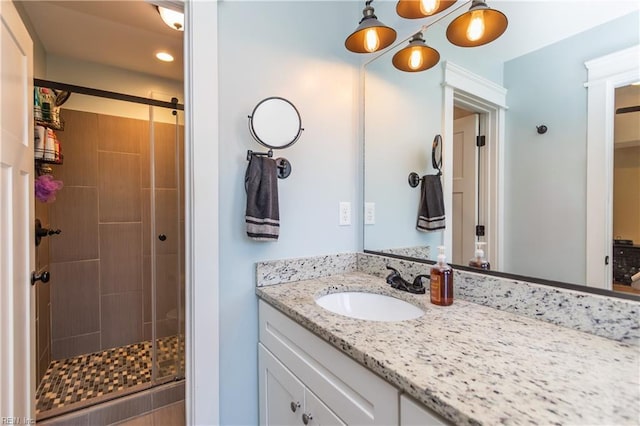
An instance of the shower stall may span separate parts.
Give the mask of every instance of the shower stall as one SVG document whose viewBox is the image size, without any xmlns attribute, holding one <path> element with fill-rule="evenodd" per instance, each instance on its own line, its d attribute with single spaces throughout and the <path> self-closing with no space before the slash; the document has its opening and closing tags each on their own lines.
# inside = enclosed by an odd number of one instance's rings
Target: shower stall
<svg viewBox="0 0 640 426">
<path fill-rule="evenodd" d="M 38 421 L 184 378 L 184 285 L 184 133 L 182 110 L 175 97 L 155 93 L 148 99 L 36 80 L 36 86 L 68 89 L 72 94 L 59 110 L 60 123 L 36 123 L 54 127 L 61 153 L 54 163 L 36 159 L 37 175 L 49 174 L 63 185 L 52 202 L 36 202 L 36 217 L 50 234 L 42 238 L 36 249 L 37 269 L 50 271 L 50 282 L 36 284 L 37 379 L 36 410 Z"/>
</svg>

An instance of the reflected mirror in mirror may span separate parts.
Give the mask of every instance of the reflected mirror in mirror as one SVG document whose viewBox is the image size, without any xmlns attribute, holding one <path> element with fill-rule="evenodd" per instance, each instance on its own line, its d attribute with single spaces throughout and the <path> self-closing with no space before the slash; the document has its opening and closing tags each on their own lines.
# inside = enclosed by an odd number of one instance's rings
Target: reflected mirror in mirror
<svg viewBox="0 0 640 426">
<path fill-rule="evenodd" d="M 302 125 L 300 116 L 297 110 L 293 104 L 287 100 L 279 97 L 271 97 L 263 100 L 255 107 L 249 121 L 250 130 L 253 137 L 264 146 L 273 149 L 281 149 L 289 146 L 296 142 L 299 137 L 302 130 Z"/>
<path fill-rule="evenodd" d="M 420 192 L 407 184 L 407 173 L 414 171 L 421 175 L 438 173 L 431 165 L 432 140 L 436 134 L 443 134 L 444 176 L 451 184 L 444 187 L 452 201 L 447 216 L 451 263 L 466 266 L 473 255 L 475 241 L 487 242 L 486 254 L 494 271 L 552 281 L 581 285 L 587 284 L 587 241 L 592 231 L 587 224 L 587 184 L 588 72 L 585 62 L 640 45 L 640 7 L 636 1 L 597 1 L 580 3 L 580 20 L 566 19 L 576 13 L 576 2 L 500 1 L 500 8 L 508 17 L 510 26 L 501 38 L 485 46 L 469 49 L 452 46 L 445 38 L 446 26 L 455 14 L 431 25 L 424 33 L 428 44 L 441 52 L 441 63 L 426 72 L 408 74 L 397 71 L 391 64 L 392 55 L 403 45 L 403 41 L 365 65 L 364 113 L 364 202 L 375 204 L 375 223 L 364 224 L 364 250 L 395 254 L 423 260 L 435 260 L 437 247 L 445 242 L 445 232 L 422 233 L 415 229 Z M 490 104 L 457 92 L 449 110 L 444 110 L 443 68 L 454 65 L 506 90 L 503 123 L 502 147 L 492 145 L 496 138 Z M 458 119 L 470 121 L 469 132 L 487 135 L 487 146 L 466 148 L 457 141 L 460 135 Z M 605 248 L 612 258 L 599 260 L 611 269 L 617 261 L 613 243 L 616 213 L 611 211 L 611 238 Z M 489 184 L 492 176 L 500 182 L 502 214 L 491 207 L 496 194 Z M 614 97 L 618 104 L 605 114 L 616 115 L 616 135 L 621 131 L 615 108 L 631 106 L 619 96 Z M 625 119 L 631 127 L 640 128 L 640 112 L 628 112 Z M 614 149 L 620 142 L 616 139 L 607 158 L 600 159 L 603 168 L 613 168 Z M 501 170 L 487 153 L 499 149 L 503 158 Z M 616 81 L 616 87 L 629 86 L 634 74 L 630 73 L 626 81 Z M 476 225 L 485 225 L 485 236 L 476 237 Z M 631 247 L 640 247 L 640 238 L 619 236 L 632 241 Z M 445 125 L 450 118 L 454 131 L 448 138 Z M 457 180 L 466 176 L 470 182 L 457 189 Z M 604 289 L 613 289 L 613 279 L 598 285 Z M 640 135 L 635 135 L 626 144 L 640 144 Z M 458 164 L 456 157 L 468 159 L 466 166 Z M 539 133 L 537 127 L 547 126 L 547 133 Z M 406 30 L 405 36 L 410 37 L 417 29 Z M 613 194 L 613 173 L 609 193 Z M 633 287 L 625 284 L 624 290 L 632 291 Z M 490 236 L 498 230 L 499 238 Z"/>
</svg>

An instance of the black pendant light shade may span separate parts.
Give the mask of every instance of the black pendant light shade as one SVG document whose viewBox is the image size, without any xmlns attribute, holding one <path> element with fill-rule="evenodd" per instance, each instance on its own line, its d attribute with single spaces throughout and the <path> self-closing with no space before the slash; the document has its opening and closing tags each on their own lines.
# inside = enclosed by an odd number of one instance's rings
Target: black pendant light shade
<svg viewBox="0 0 640 426">
<path fill-rule="evenodd" d="M 474 47 L 483 45 L 493 41 L 502 35 L 506 30 L 508 23 L 507 17 L 502 12 L 489 8 L 483 0 L 473 0 L 470 10 L 458 17 L 449 24 L 446 34 L 448 39 L 452 44 L 463 47 Z"/>
<path fill-rule="evenodd" d="M 399 16 L 410 19 L 418 19 L 434 15 L 440 13 L 454 4 L 457 0 L 399 0 L 396 6 L 396 11 Z"/>
<path fill-rule="evenodd" d="M 411 39 L 408 46 L 397 52 L 393 57 L 392 62 L 395 68 L 408 72 L 417 72 L 426 70 L 433 67 L 439 62 L 440 56 L 436 50 L 426 45 L 421 33 L 416 33 Z"/>
<path fill-rule="evenodd" d="M 355 31 L 346 38 L 345 47 L 349 50 L 356 53 L 371 53 L 386 48 L 394 42 L 396 38 L 396 31 L 393 29 L 382 24 L 377 18 L 374 13 L 374 9 L 370 4 L 373 0 L 368 0 L 363 11 L 363 17 Z"/>
</svg>

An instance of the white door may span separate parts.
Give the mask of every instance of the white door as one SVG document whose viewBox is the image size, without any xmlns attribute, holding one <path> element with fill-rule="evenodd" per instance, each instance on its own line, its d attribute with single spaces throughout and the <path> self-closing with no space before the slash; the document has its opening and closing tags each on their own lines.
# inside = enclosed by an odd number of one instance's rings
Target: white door
<svg viewBox="0 0 640 426">
<path fill-rule="evenodd" d="M 0 328 L 0 416 L 9 422 L 25 424 L 27 419 L 34 419 L 35 367 L 35 291 L 30 284 L 30 276 L 34 266 L 34 178 L 32 104 L 33 98 L 32 42 L 12 2 L 1 0 L 0 6 Z"/>
<path fill-rule="evenodd" d="M 453 166 L 452 239 L 452 256 L 451 263 L 465 265 L 473 256 L 475 249 L 475 227 L 477 219 L 477 190 L 478 186 L 477 171 L 477 157 L 476 140 L 478 125 L 478 114 L 473 114 L 454 120 L 453 145 Z"/>
</svg>

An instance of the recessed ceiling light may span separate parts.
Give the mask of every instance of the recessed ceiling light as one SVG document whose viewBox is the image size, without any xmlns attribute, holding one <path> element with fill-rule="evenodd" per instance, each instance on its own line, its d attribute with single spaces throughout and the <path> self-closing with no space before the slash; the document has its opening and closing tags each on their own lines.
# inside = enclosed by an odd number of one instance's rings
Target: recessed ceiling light
<svg viewBox="0 0 640 426">
<path fill-rule="evenodd" d="M 170 54 L 167 52 L 159 52 L 155 55 L 157 59 L 158 59 L 165 62 L 170 62 L 174 61 L 174 57 Z"/>
<path fill-rule="evenodd" d="M 157 6 L 158 11 L 163 21 L 172 29 L 180 31 L 184 31 L 184 14 L 180 12 L 162 7 L 161 6 Z"/>
</svg>

